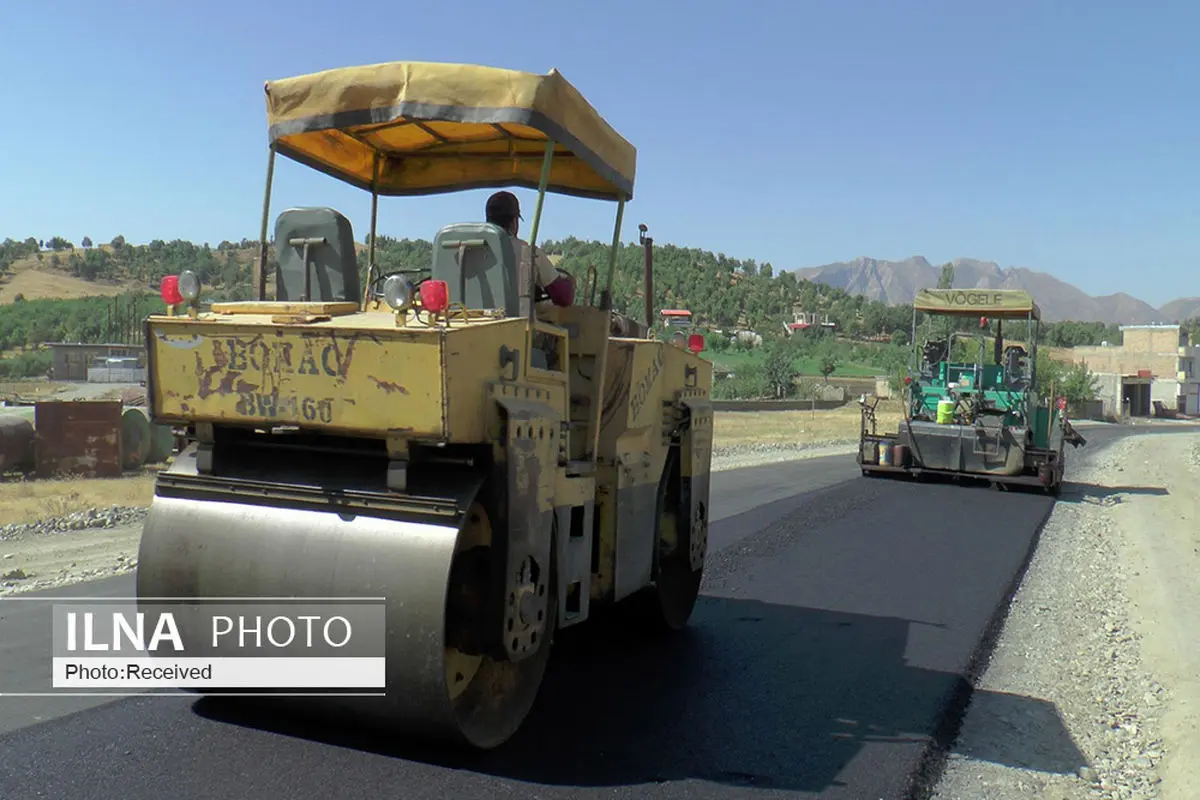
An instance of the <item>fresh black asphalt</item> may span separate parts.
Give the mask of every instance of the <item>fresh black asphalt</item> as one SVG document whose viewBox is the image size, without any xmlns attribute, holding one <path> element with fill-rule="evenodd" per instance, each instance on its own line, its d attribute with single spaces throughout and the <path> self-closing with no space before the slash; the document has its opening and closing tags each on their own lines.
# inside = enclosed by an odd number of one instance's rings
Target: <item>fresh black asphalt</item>
<svg viewBox="0 0 1200 800">
<path fill-rule="evenodd" d="M 961 486 L 861 478 L 851 456 L 837 456 L 715 474 L 710 566 L 691 627 L 668 641 L 642 641 L 603 622 L 563 637 L 538 703 L 522 731 L 503 749 L 480 755 L 454 755 L 409 743 L 381 742 L 348 728 L 253 716 L 253 707 L 226 700 L 144 696 L 120 699 L 50 719 L 69 710 L 29 698 L 0 698 L 0 797 L 127 798 L 354 798 L 763 797 L 898 798 L 918 795 L 955 733 L 982 645 L 993 634 L 1053 503 L 1045 496 Z M 47 681 L 0 644 L 0 690 Z M 1080 765 L 1066 734 L 1052 757 L 1036 751 L 1017 755 L 1036 769 L 1070 772 Z M 1071 464 L 1089 456 L 1130 429 L 1087 428 L 1088 447 L 1070 452 Z M 1006 695 L 995 700 L 1054 722 L 1057 712 L 1039 698 Z M 73 591 L 122 595 L 133 593 L 127 576 Z M 1058 502 L 1070 502 L 1095 490 L 1072 483 Z M 33 646 L 29 618 L 15 627 L 21 647 Z"/>
</svg>

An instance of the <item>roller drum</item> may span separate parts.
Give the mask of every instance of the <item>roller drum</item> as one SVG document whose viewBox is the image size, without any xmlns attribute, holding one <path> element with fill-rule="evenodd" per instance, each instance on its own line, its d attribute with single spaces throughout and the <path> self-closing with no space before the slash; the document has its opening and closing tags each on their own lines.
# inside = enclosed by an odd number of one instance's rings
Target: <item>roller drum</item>
<svg viewBox="0 0 1200 800">
<path fill-rule="evenodd" d="M 446 610 L 451 568 L 464 526 L 435 524 L 210 500 L 156 496 L 148 512 L 139 553 L 137 587 L 138 597 L 386 597 L 387 651 L 387 697 L 280 698 L 290 705 L 343 719 L 347 716 L 398 732 L 455 741 L 481 748 L 496 747 L 512 735 L 532 707 L 545 667 L 550 641 L 536 654 L 516 664 L 485 661 L 446 650 Z M 452 700 L 448 685 L 448 668 L 466 687 Z M 474 505 L 465 517 L 478 518 Z"/>
</svg>

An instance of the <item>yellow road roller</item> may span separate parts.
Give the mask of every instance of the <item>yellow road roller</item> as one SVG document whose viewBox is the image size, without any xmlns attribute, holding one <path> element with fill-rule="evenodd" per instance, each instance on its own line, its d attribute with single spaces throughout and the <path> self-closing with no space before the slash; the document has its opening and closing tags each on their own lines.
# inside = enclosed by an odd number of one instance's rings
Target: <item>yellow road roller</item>
<svg viewBox="0 0 1200 800">
<path fill-rule="evenodd" d="M 558 71 L 537 74 L 474 65 L 398 62 L 336 69 L 265 83 L 270 148 L 253 300 L 206 303 L 201 282 L 189 272 L 163 278 L 164 312 L 146 318 L 148 408 L 154 421 L 187 433 L 172 466 L 159 475 L 139 547 L 138 598 L 386 597 L 386 696 L 291 699 L 325 711 L 475 748 L 496 748 L 518 731 L 536 699 L 556 630 L 584 623 L 599 606 L 621 606 L 665 633 L 685 626 L 697 599 L 706 555 L 712 431 L 711 369 L 698 334 L 681 341 L 658 336 L 650 309 L 642 321 L 614 311 L 612 290 L 625 204 L 632 198 L 636 152 Z M 431 263 L 386 275 L 374 263 L 378 198 L 503 187 L 538 190 L 527 244 L 496 224 L 478 220 L 446 224 L 433 237 Z M 606 286 L 591 268 L 582 288 L 565 306 L 546 301 L 534 267 L 544 199 L 547 192 L 610 201 L 617 207 Z M 364 280 L 349 219 L 327 206 L 290 208 L 280 213 L 268 240 L 272 178 L 278 154 L 371 193 L 371 214 Z"/>
</svg>

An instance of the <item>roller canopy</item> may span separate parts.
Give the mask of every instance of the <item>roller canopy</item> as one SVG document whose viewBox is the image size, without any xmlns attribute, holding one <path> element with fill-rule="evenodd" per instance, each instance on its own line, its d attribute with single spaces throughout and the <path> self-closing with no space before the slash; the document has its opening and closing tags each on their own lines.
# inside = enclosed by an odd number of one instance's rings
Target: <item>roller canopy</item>
<svg viewBox="0 0 1200 800">
<path fill-rule="evenodd" d="M 330 70 L 265 83 L 270 142 L 278 152 L 357 187 L 371 190 L 375 152 L 381 154 L 378 193 L 386 196 L 415 195 L 502 186 L 538 187 L 547 139 L 557 142 L 547 190 L 570 195 L 614 200 L 632 197 L 637 153 L 556 69 L 542 75 L 482 66 L 423 62 L 395 62 Z"/>
<path fill-rule="evenodd" d="M 962 316 L 985 316 L 995 319 L 1028 319 L 1031 314 L 1033 319 L 1040 320 L 1040 311 L 1029 292 L 1022 290 L 1000 289 L 920 289 L 912 303 L 915 310 L 932 314 Z"/>
</svg>

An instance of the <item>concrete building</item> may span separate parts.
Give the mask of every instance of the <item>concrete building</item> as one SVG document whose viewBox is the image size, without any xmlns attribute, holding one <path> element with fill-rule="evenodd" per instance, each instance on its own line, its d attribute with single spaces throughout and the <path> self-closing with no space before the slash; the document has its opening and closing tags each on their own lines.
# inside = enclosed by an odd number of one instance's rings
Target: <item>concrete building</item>
<svg viewBox="0 0 1200 800">
<path fill-rule="evenodd" d="M 58 342 L 48 344 L 52 352 L 52 364 L 51 379 L 59 381 L 89 381 L 89 368 L 97 365 L 97 360 L 121 357 L 130 357 L 139 359 L 139 366 L 145 368 L 141 362 L 144 358 L 145 348 L 139 345 L 115 344 L 93 344 Z"/>
<path fill-rule="evenodd" d="M 1097 375 L 1100 389 L 1098 397 L 1104 404 L 1104 416 L 1151 416 L 1156 402 L 1171 410 L 1190 415 L 1200 414 L 1200 374 L 1196 371 L 1200 360 L 1200 347 L 1192 344 L 1187 333 L 1179 324 L 1121 325 L 1122 343 L 1115 346 L 1107 342 L 1097 347 L 1077 347 L 1073 349 L 1073 360 L 1084 362 L 1089 370 Z"/>
<path fill-rule="evenodd" d="M 145 380 L 145 369 L 141 363 L 141 359 L 136 356 L 97 357 L 87 369 L 87 382 L 92 383 L 139 383 Z"/>
</svg>

